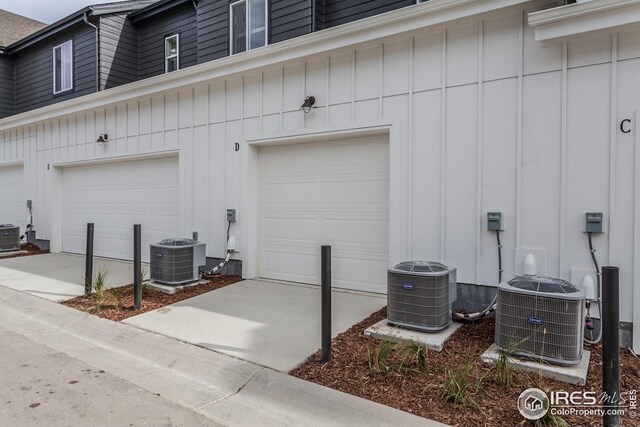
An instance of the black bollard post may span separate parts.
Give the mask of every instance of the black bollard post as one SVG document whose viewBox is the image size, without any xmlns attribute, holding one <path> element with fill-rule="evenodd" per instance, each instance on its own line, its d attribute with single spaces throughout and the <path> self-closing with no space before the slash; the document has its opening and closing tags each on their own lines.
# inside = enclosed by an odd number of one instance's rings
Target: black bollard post
<svg viewBox="0 0 640 427">
<path fill-rule="evenodd" d="M 321 349 L 321 364 L 328 363 L 331 359 L 331 285 L 331 246 L 325 245 L 321 247 Z"/>
<path fill-rule="evenodd" d="M 142 283 L 141 252 L 141 224 L 134 224 L 134 260 L 133 264 L 134 284 L 134 310 L 138 311 L 141 307 L 142 295 Z"/>
<path fill-rule="evenodd" d="M 94 223 L 88 223 L 87 226 L 86 251 L 85 262 L 85 288 L 84 292 L 85 296 L 89 296 L 92 290 L 93 274 L 93 269 L 94 227 Z"/>
<path fill-rule="evenodd" d="M 603 390 L 606 400 L 603 404 L 611 407 L 608 409 L 618 409 L 617 407 L 620 403 L 620 356 L 619 333 L 619 268 L 607 266 L 602 268 L 602 311 L 601 315 L 602 321 L 603 369 Z M 619 414 L 609 414 L 605 413 L 603 416 L 603 427 L 619 427 L 621 422 Z"/>
</svg>

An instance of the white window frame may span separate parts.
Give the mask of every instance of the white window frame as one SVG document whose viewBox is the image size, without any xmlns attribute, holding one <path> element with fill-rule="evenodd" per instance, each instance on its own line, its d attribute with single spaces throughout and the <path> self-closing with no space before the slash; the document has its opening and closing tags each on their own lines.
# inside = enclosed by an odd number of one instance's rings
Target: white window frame
<svg viewBox="0 0 640 427">
<path fill-rule="evenodd" d="M 165 36 L 163 50 L 164 54 L 165 74 L 169 72 L 168 69 L 168 60 L 171 59 L 176 58 L 176 71 L 180 70 L 180 37 L 179 33 L 177 33 L 166 37 Z M 176 54 L 168 56 L 166 55 L 167 41 L 172 38 L 176 38 Z"/>
<path fill-rule="evenodd" d="M 74 86 L 74 61 L 73 40 L 69 40 L 54 47 L 52 51 L 53 63 L 53 93 L 54 95 L 73 90 Z M 62 47 L 68 44 L 70 47 L 71 56 L 70 61 L 71 65 L 70 70 L 70 86 L 66 88 L 63 86 L 64 78 L 64 61 L 62 57 Z M 61 63 L 61 80 L 60 78 L 61 85 L 60 90 L 56 90 L 56 80 L 57 76 L 56 65 L 56 49 L 60 49 L 62 65 Z"/>
<path fill-rule="evenodd" d="M 233 9 L 234 7 L 243 3 L 247 4 L 247 0 L 239 0 L 229 5 L 229 24 L 230 28 L 229 37 L 229 49 L 230 55 L 232 55 L 243 52 L 233 52 Z M 249 44 L 250 40 L 249 33 L 249 7 L 250 6 L 246 5 L 245 10 L 245 20 L 246 24 L 245 33 L 245 52 L 249 51 Z M 268 38 L 269 32 L 269 1 L 265 0 L 265 45 L 260 47 L 268 46 L 269 42 Z"/>
</svg>

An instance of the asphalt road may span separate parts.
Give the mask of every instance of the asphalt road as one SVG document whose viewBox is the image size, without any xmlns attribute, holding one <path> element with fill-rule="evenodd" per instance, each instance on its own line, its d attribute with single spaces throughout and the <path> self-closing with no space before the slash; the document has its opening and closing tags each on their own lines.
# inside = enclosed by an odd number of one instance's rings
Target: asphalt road
<svg viewBox="0 0 640 427">
<path fill-rule="evenodd" d="M 5 426 L 131 426 L 217 426 L 221 425 L 197 413 L 80 361 L 0 327 L 0 425 Z"/>
</svg>

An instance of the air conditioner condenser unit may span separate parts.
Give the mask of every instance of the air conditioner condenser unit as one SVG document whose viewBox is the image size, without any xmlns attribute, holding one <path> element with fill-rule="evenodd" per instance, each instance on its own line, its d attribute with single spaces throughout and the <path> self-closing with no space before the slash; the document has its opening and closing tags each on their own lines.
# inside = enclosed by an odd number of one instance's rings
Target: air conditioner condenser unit
<svg viewBox="0 0 640 427">
<path fill-rule="evenodd" d="M 20 250 L 20 228 L 11 224 L 2 224 L 0 227 L 0 252 L 16 251 Z"/>
<path fill-rule="evenodd" d="M 206 265 L 206 244 L 194 240 L 181 238 L 177 239 L 173 238 L 164 240 L 159 243 L 150 245 L 150 276 L 151 280 L 163 284 L 176 286 L 191 283 L 199 280 L 199 268 Z"/>
<path fill-rule="evenodd" d="M 445 328 L 451 323 L 451 305 L 457 298 L 457 280 L 456 268 L 450 268 L 440 263 L 428 261 L 410 261 L 400 263 L 388 270 L 387 307 L 387 321 L 398 326 L 428 332 L 435 332 Z"/>
<path fill-rule="evenodd" d="M 541 360 L 560 365 L 573 365 L 581 362 L 583 350 L 585 290 L 561 279 L 527 275 L 517 277 L 498 286 L 496 316 L 495 342 L 501 348 L 517 355 Z"/>
</svg>

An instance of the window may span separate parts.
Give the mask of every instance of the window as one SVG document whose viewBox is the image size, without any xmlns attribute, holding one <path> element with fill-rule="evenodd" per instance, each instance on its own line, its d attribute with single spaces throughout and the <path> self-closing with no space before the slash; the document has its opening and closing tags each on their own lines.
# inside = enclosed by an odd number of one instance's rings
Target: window
<svg viewBox="0 0 640 427">
<path fill-rule="evenodd" d="M 53 48 L 53 54 L 54 67 L 53 88 L 53 92 L 56 94 L 73 89 L 73 46 L 71 40 Z"/>
<path fill-rule="evenodd" d="M 180 35 L 176 34 L 165 38 L 165 74 L 179 69 L 179 36 Z"/>
<path fill-rule="evenodd" d="M 267 45 L 267 0 L 242 0 L 231 5 L 231 29 L 230 33 L 231 35 L 230 46 L 232 54 L 238 53 Z"/>
</svg>

